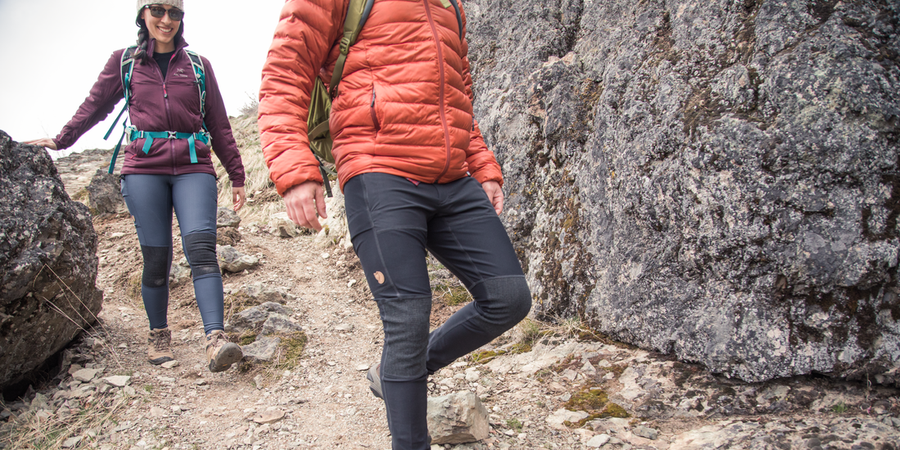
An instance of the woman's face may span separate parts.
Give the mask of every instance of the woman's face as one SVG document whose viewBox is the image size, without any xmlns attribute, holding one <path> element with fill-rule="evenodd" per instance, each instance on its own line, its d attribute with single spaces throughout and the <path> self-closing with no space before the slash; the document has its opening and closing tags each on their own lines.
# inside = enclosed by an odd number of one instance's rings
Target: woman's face
<svg viewBox="0 0 900 450">
<path fill-rule="evenodd" d="M 178 30 L 181 25 L 181 19 L 180 10 L 168 5 L 153 4 L 144 8 L 142 15 L 150 34 L 150 36 L 156 40 L 156 47 L 155 51 L 163 53 L 174 51 L 174 39 Z M 155 17 L 154 12 L 158 13 L 163 9 L 167 12 L 161 17 Z M 175 11 L 179 20 L 173 20 L 170 11 Z"/>
</svg>

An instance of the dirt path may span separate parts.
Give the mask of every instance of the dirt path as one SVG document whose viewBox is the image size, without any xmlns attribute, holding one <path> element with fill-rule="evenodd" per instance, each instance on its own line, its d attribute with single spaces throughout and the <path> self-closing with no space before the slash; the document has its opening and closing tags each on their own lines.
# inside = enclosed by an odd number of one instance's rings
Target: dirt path
<svg viewBox="0 0 900 450">
<path fill-rule="evenodd" d="M 116 371 L 131 373 L 133 386 L 141 393 L 141 400 L 129 406 L 126 416 L 132 426 L 111 443 L 137 444 L 143 441 L 146 448 L 191 448 L 183 445 L 193 444 L 200 448 L 228 448 L 247 445 L 262 448 L 390 448 L 389 436 L 384 417 L 384 404 L 369 393 L 363 370 L 380 356 L 381 332 L 374 303 L 367 301 L 359 288 L 361 273 L 335 267 L 354 265 L 348 261 L 352 254 L 314 246 L 311 235 L 285 240 L 265 233 L 245 233 L 237 246 L 243 253 L 259 256 L 263 262 L 260 268 L 248 273 L 224 276 L 226 292 L 238 290 L 242 285 L 258 283 L 281 287 L 297 298 L 286 304 L 309 338 L 305 356 L 295 368 L 274 374 L 252 370 L 245 373 L 235 368 L 217 375 L 206 371 L 202 343 L 202 326 L 189 283 L 172 289 L 169 320 L 178 366 L 168 369 L 146 363 L 146 320 L 141 303 L 127 295 L 129 283 L 140 270 L 140 261 L 135 254 L 138 244 L 129 218 L 123 217 L 96 224 L 102 238 L 99 250 L 101 261 L 98 285 L 107 294 L 100 318 L 117 356 L 108 358 L 117 363 Z M 269 425 L 252 422 L 271 409 L 285 412 L 284 419 Z M 343 275 L 336 281 L 335 272 Z"/>
</svg>

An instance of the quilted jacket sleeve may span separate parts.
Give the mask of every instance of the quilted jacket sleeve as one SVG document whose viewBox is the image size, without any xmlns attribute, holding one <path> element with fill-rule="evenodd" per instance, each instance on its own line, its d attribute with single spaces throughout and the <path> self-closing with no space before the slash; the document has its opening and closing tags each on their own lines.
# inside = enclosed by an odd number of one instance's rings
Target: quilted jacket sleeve
<svg viewBox="0 0 900 450">
<path fill-rule="evenodd" d="M 501 168 L 494 155 L 488 148 L 481 133 L 477 122 L 473 117 L 473 124 L 471 132 L 471 139 L 467 153 L 466 160 L 470 172 L 475 179 L 481 183 L 488 181 L 497 181 L 502 187 L 503 181 Z M 466 89 L 466 93 L 474 105 L 475 98 L 472 88 L 472 80 L 469 61 L 467 56 L 468 48 L 467 42 L 464 37 L 462 41 L 463 69 L 463 73 Z M 463 36 L 465 36 L 465 18 L 463 15 Z"/>
<path fill-rule="evenodd" d="M 263 153 L 272 180 L 281 196 L 292 187 L 311 180 L 322 182 L 317 161 L 309 149 L 306 124 L 313 83 L 325 61 L 333 44 L 342 30 L 344 2 L 332 0 L 287 0 L 282 10 L 279 22 L 263 68 L 259 99 L 259 113 L 258 122 Z"/>
</svg>

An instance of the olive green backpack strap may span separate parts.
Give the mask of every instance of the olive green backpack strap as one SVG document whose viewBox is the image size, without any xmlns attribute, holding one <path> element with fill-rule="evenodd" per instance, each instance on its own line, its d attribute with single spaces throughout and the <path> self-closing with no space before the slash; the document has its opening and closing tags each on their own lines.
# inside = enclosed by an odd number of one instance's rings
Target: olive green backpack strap
<svg viewBox="0 0 900 450">
<path fill-rule="evenodd" d="M 368 18 L 371 11 L 374 0 L 350 0 L 344 25 L 343 35 L 340 41 L 340 51 L 329 87 L 329 94 L 334 97 L 338 85 L 342 77 L 344 65 L 350 48 L 356 41 L 359 34 Z"/>
</svg>

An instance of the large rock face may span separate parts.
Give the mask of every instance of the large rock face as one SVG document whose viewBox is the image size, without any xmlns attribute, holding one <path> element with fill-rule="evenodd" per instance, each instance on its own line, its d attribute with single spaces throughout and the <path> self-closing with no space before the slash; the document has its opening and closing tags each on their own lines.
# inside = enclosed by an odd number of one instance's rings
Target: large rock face
<svg viewBox="0 0 900 450">
<path fill-rule="evenodd" d="M 752 381 L 816 372 L 889 384 L 900 383 L 900 304 L 897 281 L 900 190 L 900 5 L 895 1 L 623 1 L 525 1 L 473 0 L 465 2 L 478 117 L 486 138 L 505 168 L 507 200 L 504 216 L 543 315 L 580 316 L 596 330 L 623 341 L 706 365 L 710 370 Z"/>
<path fill-rule="evenodd" d="M 39 366 L 50 356 L 60 350 L 84 327 L 95 322 L 102 305 L 102 293 L 94 286 L 99 263 L 96 254 L 97 238 L 87 206 L 69 199 L 52 161 L 44 149 L 13 142 L 6 133 L 0 131 L 0 192 L 4 193 L 0 206 L 0 272 L 2 276 L 0 287 L 0 388 L 8 386 Z"/>
</svg>

